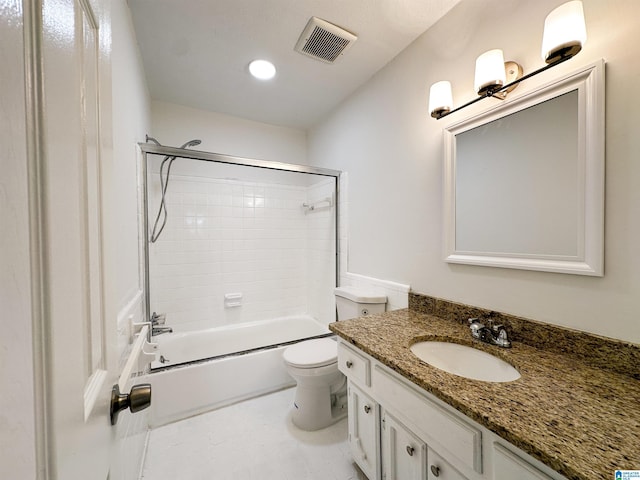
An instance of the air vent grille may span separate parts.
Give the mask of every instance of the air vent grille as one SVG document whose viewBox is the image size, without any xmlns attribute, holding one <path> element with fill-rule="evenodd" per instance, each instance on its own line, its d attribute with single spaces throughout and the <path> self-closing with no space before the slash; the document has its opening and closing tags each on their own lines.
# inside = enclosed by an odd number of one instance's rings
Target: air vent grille
<svg viewBox="0 0 640 480">
<path fill-rule="evenodd" d="M 296 45 L 295 50 L 306 55 L 326 63 L 334 63 L 355 41 L 357 37 L 351 33 L 337 26 L 316 17 L 312 17 L 307 24 Z"/>
</svg>

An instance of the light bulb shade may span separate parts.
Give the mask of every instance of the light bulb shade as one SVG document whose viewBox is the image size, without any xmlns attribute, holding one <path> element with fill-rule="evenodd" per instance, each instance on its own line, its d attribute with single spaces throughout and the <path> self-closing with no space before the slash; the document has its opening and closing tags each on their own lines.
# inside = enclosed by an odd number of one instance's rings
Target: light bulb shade
<svg viewBox="0 0 640 480">
<path fill-rule="evenodd" d="M 479 56 L 476 61 L 474 88 L 478 95 L 484 95 L 487 91 L 502 87 L 505 83 L 506 77 L 503 50 L 495 49 L 486 52 Z"/>
<path fill-rule="evenodd" d="M 429 110 L 432 117 L 439 118 L 441 115 L 450 111 L 453 106 L 451 85 L 449 81 L 440 81 L 435 83 L 430 87 L 429 104 Z"/>
<path fill-rule="evenodd" d="M 574 56 L 581 50 L 586 41 L 586 29 L 582 2 L 578 0 L 574 0 L 561 5 L 552 11 L 545 19 L 542 47 L 542 59 L 547 63 L 552 63 L 563 58 Z"/>
<path fill-rule="evenodd" d="M 274 65 L 269 61 L 260 59 L 252 61 L 249 65 L 249 70 L 252 75 L 256 78 L 262 80 L 268 80 L 274 77 L 276 73 L 276 69 Z"/>
</svg>

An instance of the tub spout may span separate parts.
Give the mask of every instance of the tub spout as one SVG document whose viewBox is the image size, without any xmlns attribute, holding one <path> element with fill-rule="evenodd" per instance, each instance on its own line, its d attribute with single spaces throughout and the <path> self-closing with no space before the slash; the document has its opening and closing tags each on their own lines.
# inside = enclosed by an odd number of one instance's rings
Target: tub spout
<svg viewBox="0 0 640 480">
<path fill-rule="evenodd" d="M 154 325 L 152 328 L 151 336 L 155 336 L 166 333 L 172 333 L 172 331 L 173 331 L 171 327 L 160 326 Z"/>
</svg>

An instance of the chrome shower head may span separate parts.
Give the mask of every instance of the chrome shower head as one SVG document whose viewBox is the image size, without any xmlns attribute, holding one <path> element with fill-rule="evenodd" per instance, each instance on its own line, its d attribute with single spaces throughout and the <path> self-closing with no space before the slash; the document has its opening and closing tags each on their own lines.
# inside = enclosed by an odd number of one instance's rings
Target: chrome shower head
<svg viewBox="0 0 640 480">
<path fill-rule="evenodd" d="M 146 141 L 147 143 L 152 142 L 159 146 L 161 146 L 160 142 L 158 142 L 155 138 L 150 136 L 147 133 L 146 137 Z"/>
<path fill-rule="evenodd" d="M 200 144 L 201 144 L 201 140 L 197 139 L 195 139 L 187 142 L 180 147 L 181 148 L 183 149 L 189 147 L 196 146 Z"/>
</svg>

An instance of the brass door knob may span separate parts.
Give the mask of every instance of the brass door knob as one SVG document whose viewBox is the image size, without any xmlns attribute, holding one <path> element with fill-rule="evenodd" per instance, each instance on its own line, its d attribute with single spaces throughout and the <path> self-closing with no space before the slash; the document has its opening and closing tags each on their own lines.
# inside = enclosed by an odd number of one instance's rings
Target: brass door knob
<svg viewBox="0 0 640 480">
<path fill-rule="evenodd" d="M 120 411 L 129 408 L 132 413 L 135 413 L 145 409 L 151 405 L 151 385 L 147 383 L 135 385 L 133 386 L 129 394 L 121 394 L 119 388 L 118 384 L 115 384 L 112 389 L 110 409 L 110 415 L 111 425 L 116 425 Z"/>
</svg>

